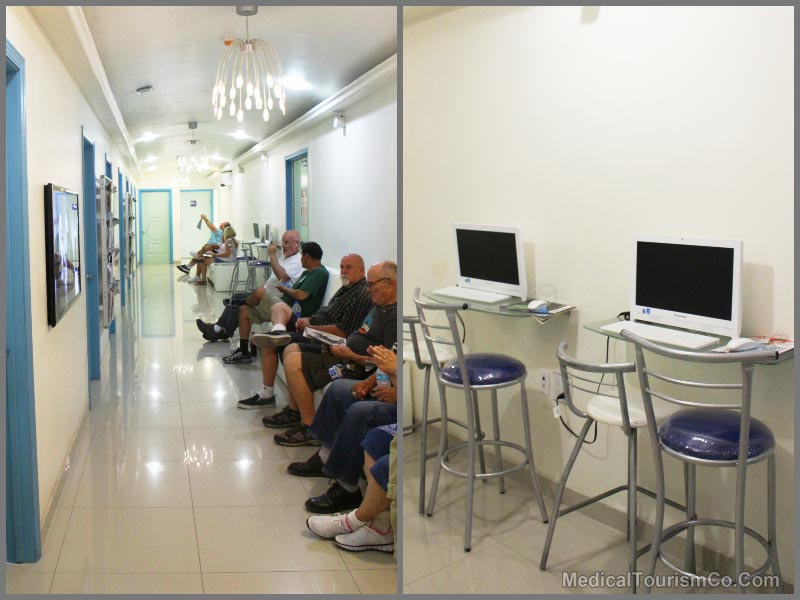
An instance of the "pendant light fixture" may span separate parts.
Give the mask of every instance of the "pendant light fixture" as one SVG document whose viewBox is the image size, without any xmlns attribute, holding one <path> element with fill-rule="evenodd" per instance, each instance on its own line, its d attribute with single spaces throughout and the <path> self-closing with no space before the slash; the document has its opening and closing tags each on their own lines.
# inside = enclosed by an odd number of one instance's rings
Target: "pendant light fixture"
<svg viewBox="0 0 800 600">
<path fill-rule="evenodd" d="M 207 149 L 201 140 L 195 139 L 195 131 L 197 127 L 197 122 L 188 122 L 189 129 L 192 131 L 192 139 L 185 142 L 183 153 L 177 157 L 178 168 L 179 172 L 185 174 L 193 172 L 203 172 L 209 169 Z"/>
<path fill-rule="evenodd" d="M 283 76 L 283 66 L 277 53 L 270 43 L 260 39 L 250 38 L 249 29 L 249 17 L 258 13 L 258 6 L 236 6 L 237 15 L 245 16 L 246 26 L 245 39 L 226 40 L 227 49 L 219 64 L 212 94 L 212 104 L 216 118 L 221 120 L 224 112 L 242 122 L 244 118 L 244 111 L 255 110 L 261 112 L 264 121 L 268 121 L 272 110 L 277 105 L 285 116 L 285 89 L 282 84 Z"/>
</svg>

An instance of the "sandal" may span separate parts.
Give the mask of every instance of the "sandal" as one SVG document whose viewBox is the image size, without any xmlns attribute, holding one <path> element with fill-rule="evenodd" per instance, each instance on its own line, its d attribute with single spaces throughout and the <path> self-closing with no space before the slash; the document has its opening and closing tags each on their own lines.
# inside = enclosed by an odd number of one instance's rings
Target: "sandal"
<svg viewBox="0 0 800 600">
<path fill-rule="evenodd" d="M 282 434 L 276 434 L 273 438 L 278 445 L 291 447 L 304 446 L 321 446 L 321 442 L 309 434 L 307 425 L 301 423 L 289 429 Z"/>
</svg>

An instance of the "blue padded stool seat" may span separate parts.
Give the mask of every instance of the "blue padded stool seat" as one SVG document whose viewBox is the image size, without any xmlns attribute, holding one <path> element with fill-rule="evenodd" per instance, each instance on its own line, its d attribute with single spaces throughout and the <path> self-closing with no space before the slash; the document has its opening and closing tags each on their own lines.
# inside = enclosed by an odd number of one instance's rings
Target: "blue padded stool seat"
<svg viewBox="0 0 800 600">
<path fill-rule="evenodd" d="M 526 375 L 526 366 L 518 360 L 502 354 L 477 353 L 465 355 L 465 359 L 470 385 L 491 385 L 512 382 Z M 443 379 L 448 382 L 459 385 L 463 384 L 462 377 L 457 359 L 452 359 L 446 363 L 441 372 Z"/>
<path fill-rule="evenodd" d="M 738 458 L 740 432 L 740 413 L 736 411 L 707 409 L 689 409 L 674 413 L 665 421 L 659 430 L 659 438 L 663 445 L 681 454 L 700 459 L 724 461 L 734 460 Z M 772 449 L 775 442 L 773 432 L 763 423 L 751 417 L 748 448 L 748 458 L 754 458 Z"/>
</svg>

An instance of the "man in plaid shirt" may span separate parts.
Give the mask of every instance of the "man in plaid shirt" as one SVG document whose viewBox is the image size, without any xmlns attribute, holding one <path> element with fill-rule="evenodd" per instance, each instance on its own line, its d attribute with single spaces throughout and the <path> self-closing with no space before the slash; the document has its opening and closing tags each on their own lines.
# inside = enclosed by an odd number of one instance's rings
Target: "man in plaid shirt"
<svg viewBox="0 0 800 600">
<path fill-rule="evenodd" d="M 251 409 L 275 406 L 274 384 L 278 366 L 279 355 L 284 348 L 278 344 L 293 343 L 286 349 L 289 353 L 297 351 L 321 353 L 323 346 L 320 342 L 303 336 L 303 329 L 315 329 L 345 338 L 359 327 L 372 306 L 370 295 L 366 291 L 365 267 L 363 258 L 356 254 L 348 254 L 341 259 L 340 268 L 341 287 L 332 297 L 328 305 L 321 308 L 311 317 L 301 318 L 296 321 L 296 332 L 289 332 L 286 340 L 278 340 L 268 334 L 260 334 L 253 336 L 253 342 L 261 348 L 262 382 L 264 387 L 253 396 L 238 402 L 238 408 Z"/>
</svg>

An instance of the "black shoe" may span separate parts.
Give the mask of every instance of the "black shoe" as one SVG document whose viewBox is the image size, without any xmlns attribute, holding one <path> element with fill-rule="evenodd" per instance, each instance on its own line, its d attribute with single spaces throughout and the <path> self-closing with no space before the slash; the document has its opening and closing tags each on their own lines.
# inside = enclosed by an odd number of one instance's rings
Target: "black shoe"
<svg viewBox="0 0 800 600">
<path fill-rule="evenodd" d="M 254 409 L 274 407 L 276 404 L 276 399 L 274 395 L 267 398 L 261 398 L 259 394 L 256 395 L 238 402 L 237 407 L 243 409 Z"/>
<path fill-rule="evenodd" d="M 355 492 L 347 492 L 337 481 L 322 495 L 317 497 L 309 498 L 305 503 L 305 507 L 308 511 L 319 514 L 331 514 L 350 510 L 359 507 L 363 499 L 361 492 L 358 488 Z"/>
<path fill-rule="evenodd" d="M 270 416 L 266 416 L 262 418 L 262 421 L 265 426 L 272 428 L 286 428 L 300 424 L 301 420 L 300 413 L 292 409 L 288 406 L 285 406 L 282 410 Z"/>
<path fill-rule="evenodd" d="M 321 442 L 310 434 L 308 430 L 308 425 L 300 423 L 281 433 L 274 435 L 274 440 L 278 445 L 291 447 L 308 446 L 320 446 Z"/>
<path fill-rule="evenodd" d="M 304 462 L 299 462 L 291 463 L 287 468 L 287 472 L 292 475 L 302 477 L 329 477 L 322 471 L 324 464 L 322 460 L 317 452 Z"/>
<path fill-rule="evenodd" d="M 198 318 L 196 321 L 196 325 L 199 330 L 207 339 L 211 338 L 212 334 L 214 334 L 213 325 L 205 322 Z"/>
<path fill-rule="evenodd" d="M 177 265 L 176 268 L 182 272 L 186 274 L 189 274 L 191 269 L 186 265 Z"/>
<path fill-rule="evenodd" d="M 236 349 L 231 355 L 222 358 L 223 364 L 249 364 L 253 361 L 249 353 L 243 353 L 240 349 Z"/>
</svg>

